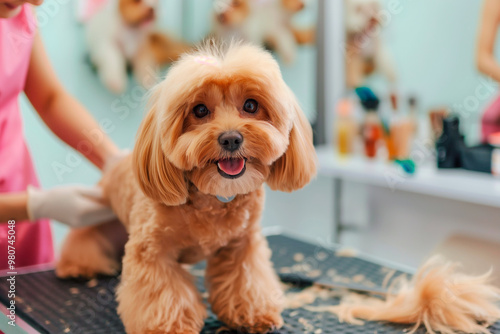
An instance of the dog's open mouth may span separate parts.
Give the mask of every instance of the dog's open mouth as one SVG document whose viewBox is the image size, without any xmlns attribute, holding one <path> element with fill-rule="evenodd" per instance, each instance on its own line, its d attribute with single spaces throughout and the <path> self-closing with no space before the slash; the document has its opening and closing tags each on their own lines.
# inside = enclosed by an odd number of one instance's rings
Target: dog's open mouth
<svg viewBox="0 0 500 334">
<path fill-rule="evenodd" d="M 245 173 L 246 167 L 246 159 L 242 158 L 230 158 L 228 159 L 223 159 L 216 161 L 217 166 L 219 174 L 224 177 L 231 179 L 235 179 L 241 176 Z"/>
</svg>

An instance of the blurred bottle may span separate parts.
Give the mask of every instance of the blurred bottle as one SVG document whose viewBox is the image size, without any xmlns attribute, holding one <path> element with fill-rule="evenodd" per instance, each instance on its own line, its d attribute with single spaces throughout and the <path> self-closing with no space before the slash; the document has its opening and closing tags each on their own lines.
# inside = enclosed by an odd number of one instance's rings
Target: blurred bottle
<svg viewBox="0 0 500 334">
<path fill-rule="evenodd" d="M 413 141 L 417 127 L 416 106 L 416 101 L 414 98 L 410 98 L 409 103 L 409 110 L 407 115 L 401 114 L 398 109 L 394 108 L 398 105 L 393 103 L 393 111 L 389 120 L 388 129 L 384 134 L 389 160 L 404 159 L 409 158 Z M 395 100 L 391 95 L 391 101 Z"/>
<path fill-rule="evenodd" d="M 396 132 L 398 131 L 400 119 L 399 118 L 399 114 L 397 108 L 397 98 L 395 94 L 391 94 L 390 99 L 392 109 L 388 117 L 382 119 L 381 121 L 383 130 L 383 136 L 387 151 L 388 159 L 390 160 L 394 160 L 397 158 L 398 140 L 397 142 Z"/>
<path fill-rule="evenodd" d="M 398 109 L 398 96 L 394 92 L 390 94 L 390 98 L 391 106 L 394 111 L 397 111 Z"/>
<path fill-rule="evenodd" d="M 437 160 L 438 168 L 458 168 L 462 167 L 461 162 L 460 155 L 462 147 L 464 147 L 464 138 L 459 129 L 460 122 L 457 116 L 453 116 L 442 119 L 441 133 L 436 142 Z"/>
<path fill-rule="evenodd" d="M 373 158 L 377 155 L 378 143 L 383 138 L 381 123 L 378 114 L 378 110 L 380 103 L 379 99 L 369 87 L 357 87 L 355 91 L 365 112 L 364 119 L 362 126 L 362 133 L 365 155 L 369 158 Z"/>
<path fill-rule="evenodd" d="M 408 112 L 409 120 L 412 125 L 413 129 L 413 133 L 415 134 L 418 132 L 419 124 L 419 115 L 418 110 L 417 99 L 413 96 L 411 96 L 408 100 Z"/>
<path fill-rule="evenodd" d="M 365 118 L 363 126 L 363 139 L 364 143 L 365 155 L 369 158 L 374 158 L 377 153 L 378 143 L 382 136 L 382 130 L 379 118 L 376 110 L 366 110 Z"/>
<path fill-rule="evenodd" d="M 410 97 L 408 100 L 408 114 L 400 119 L 399 123 L 399 127 L 396 135 L 398 142 L 397 159 L 405 159 L 410 157 L 410 155 L 414 139 L 418 130 L 418 120 L 417 101 L 415 97 Z"/>
<path fill-rule="evenodd" d="M 343 99 L 338 102 L 337 106 L 337 110 L 335 126 L 336 139 L 337 149 L 339 153 L 343 155 L 347 155 L 352 153 L 354 149 L 354 144 L 356 139 L 357 129 L 358 128 L 357 123 L 353 114 L 353 105 L 351 100 L 347 99 Z"/>
</svg>

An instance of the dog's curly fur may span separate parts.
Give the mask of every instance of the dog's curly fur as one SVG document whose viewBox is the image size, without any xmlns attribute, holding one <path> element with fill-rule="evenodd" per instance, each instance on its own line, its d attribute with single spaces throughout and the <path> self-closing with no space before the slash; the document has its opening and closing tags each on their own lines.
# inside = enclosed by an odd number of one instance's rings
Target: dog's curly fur
<svg viewBox="0 0 500 334">
<path fill-rule="evenodd" d="M 260 333 L 282 325 L 282 292 L 270 260 L 270 251 L 259 226 L 264 200 L 264 182 L 274 190 L 292 191 L 305 186 L 316 173 L 316 158 L 312 140 L 312 131 L 293 94 L 283 81 L 278 65 L 268 53 L 254 46 L 237 44 L 218 49 L 212 42 L 197 52 L 183 56 L 171 69 L 166 79 L 153 90 L 150 109 L 141 126 L 133 154 L 105 173 L 101 183 L 112 207 L 130 234 L 123 259 L 122 281 L 117 291 L 118 311 L 128 333 L 200 333 L 206 313 L 205 308 L 189 274 L 181 265 L 207 259 L 206 282 L 212 309 L 229 327 Z M 82 248 L 89 248 L 89 238 L 84 238 L 85 245 L 79 246 L 78 234 L 91 235 L 96 231 L 91 227 L 86 231 L 71 231 L 71 247 L 65 247 L 57 271 L 60 276 L 91 275 L 102 272 L 103 261 L 95 259 L 96 267 L 94 273 L 89 266 L 90 261 Z M 230 180 L 218 172 L 216 161 L 230 158 L 246 158 L 246 169 L 240 177 Z M 224 150 L 218 140 L 221 133 L 237 130 L 244 138 L 241 147 L 233 152 Z M 192 108 L 203 103 L 211 111 L 206 117 L 196 118 Z M 247 99 L 254 99 L 259 105 L 256 113 L 245 112 L 243 105 Z M 236 196 L 230 203 L 223 203 L 213 195 Z M 79 250 L 83 252 L 77 256 L 71 253 Z M 82 262 L 82 272 L 77 270 Z"/>
</svg>

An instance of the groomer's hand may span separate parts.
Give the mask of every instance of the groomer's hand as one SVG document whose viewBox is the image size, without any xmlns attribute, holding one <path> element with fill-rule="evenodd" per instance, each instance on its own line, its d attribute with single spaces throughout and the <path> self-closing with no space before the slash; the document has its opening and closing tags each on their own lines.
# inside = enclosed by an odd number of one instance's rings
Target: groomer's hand
<svg viewBox="0 0 500 334">
<path fill-rule="evenodd" d="M 102 190 L 99 186 L 68 185 L 57 187 L 47 190 L 37 189 L 31 186 L 28 187 L 28 193 L 27 210 L 29 218 L 32 221 L 43 218 L 47 218 L 55 220 L 74 228 L 89 226 L 108 221 L 112 219 L 116 218 L 110 207 L 104 204 Z"/>
</svg>

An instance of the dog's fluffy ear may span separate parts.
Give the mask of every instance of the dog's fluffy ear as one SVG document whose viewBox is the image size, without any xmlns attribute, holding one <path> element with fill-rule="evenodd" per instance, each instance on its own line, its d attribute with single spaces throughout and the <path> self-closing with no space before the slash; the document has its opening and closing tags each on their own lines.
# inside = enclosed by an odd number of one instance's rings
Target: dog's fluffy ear
<svg viewBox="0 0 500 334">
<path fill-rule="evenodd" d="M 151 198 L 170 206 L 180 205 L 186 202 L 188 195 L 187 185 L 183 171 L 174 166 L 168 159 L 162 149 L 161 140 L 161 134 L 158 128 L 159 122 L 157 118 L 156 107 L 154 104 L 151 109 L 143 121 L 139 130 L 136 144 L 133 153 L 133 158 L 134 172 L 141 188 L 146 195 Z"/>
<path fill-rule="evenodd" d="M 312 178 L 316 175 L 316 163 L 317 159 L 313 143 L 313 135 L 311 126 L 301 109 L 293 93 L 289 90 L 289 102 L 287 107 L 292 109 L 293 125 L 289 137 L 289 144 L 286 151 L 271 167 L 271 171 L 267 182 L 271 189 L 289 192 L 300 189 L 309 183 Z"/>
</svg>

